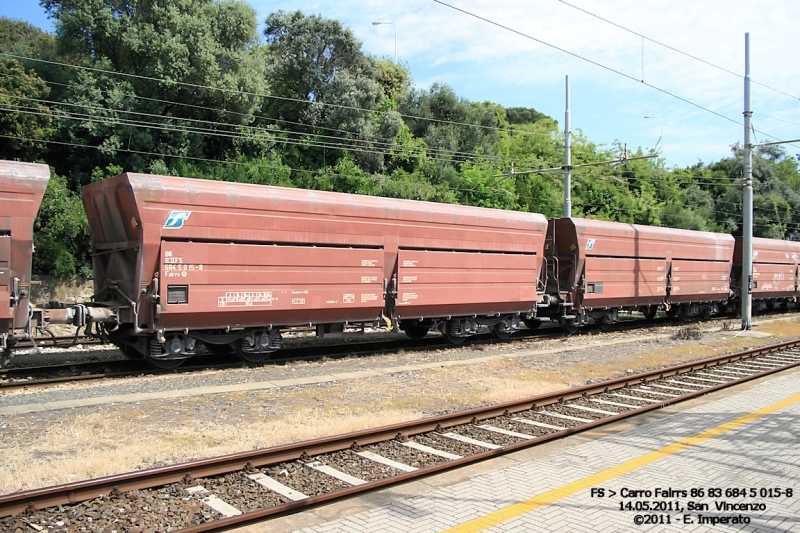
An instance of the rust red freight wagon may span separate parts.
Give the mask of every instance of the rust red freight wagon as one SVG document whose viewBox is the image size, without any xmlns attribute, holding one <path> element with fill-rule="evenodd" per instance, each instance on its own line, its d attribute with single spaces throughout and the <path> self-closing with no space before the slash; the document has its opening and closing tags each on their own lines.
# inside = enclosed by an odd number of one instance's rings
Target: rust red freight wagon
<svg viewBox="0 0 800 533">
<path fill-rule="evenodd" d="M 52 323 L 71 324 L 77 327 L 91 327 L 95 323 L 115 320 L 109 309 L 89 307 L 83 304 L 65 304 L 54 310 L 33 306 L 30 300 L 30 288 L 32 283 L 33 235 L 34 223 L 50 177 L 50 171 L 48 165 L 8 161 L 0 161 L 0 366 L 5 366 L 15 354 L 14 348 L 20 340 L 33 339 L 37 328 L 41 329 Z"/>
<path fill-rule="evenodd" d="M 33 245 L 33 227 L 50 175 L 48 165 L 7 161 L 0 161 L 0 349 L 4 364 L 11 353 L 11 349 L 20 338 L 30 338 L 33 325 L 31 318 L 30 291 Z"/>
<path fill-rule="evenodd" d="M 160 366 L 171 366 L 194 354 L 198 341 L 214 349 L 232 348 L 245 360 L 261 360 L 280 346 L 280 330 L 298 326 L 314 326 L 320 336 L 336 336 L 352 325 L 380 325 L 400 328 L 416 338 L 437 327 L 453 342 L 461 342 L 481 325 L 490 327 L 499 336 L 506 336 L 535 315 L 543 285 L 538 285 L 547 221 L 542 215 L 422 202 L 264 186 L 129 173 L 84 187 L 83 199 L 93 236 L 96 301 L 117 311 L 119 325 L 110 332 L 112 340 L 130 357 L 143 357 Z"/>
<path fill-rule="evenodd" d="M 548 294 L 553 297 L 548 311 L 552 319 L 558 319 L 566 329 L 573 330 L 592 318 L 602 329 L 617 321 L 619 310 L 640 310 L 652 318 L 660 307 L 685 319 L 697 315 L 707 318 L 729 299 L 734 240 L 730 235 L 573 218 L 550 219 L 545 254 L 548 265 Z"/>
<path fill-rule="evenodd" d="M 800 262 L 800 242 L 777 240 L 762 238 L 753 238 L 752 242 L 753 256 L 753 279 L 750 287 L 753 300 L 753 308 L 757 310 L 771 309 L 776 305 L 786 308 L 790 305 L 796 305 L 800 310 L 800 304 L 798 300 L 798 266 Z M 742 237 L 735 237 L 735 244 L 731 286 L 736 296 L 737 305 L 741 301 L 742 289 Z"/>
</svg>

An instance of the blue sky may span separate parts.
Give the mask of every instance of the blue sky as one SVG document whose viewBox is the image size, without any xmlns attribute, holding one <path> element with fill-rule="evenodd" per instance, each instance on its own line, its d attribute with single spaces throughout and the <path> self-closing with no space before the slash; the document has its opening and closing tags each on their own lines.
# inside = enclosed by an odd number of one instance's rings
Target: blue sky
<svg viewBox="0 0 800 533">
<path fill-rule="evenodd" d="M 744 33 L 751 33 L 751 75 L 754 82 L 752 100 L 757 141 L 800 139 L 800 72 L 795 52 L 800 49 L 800 33 L 795 28 L 800 16 L 800 3 L 795 0 L 763 0 L 757 3 L 738 0 L 567 0 L 569 4 L 556 0 L 441 0 L 514 30 L 503 29 L 430 0 L 299 0 L 289 1 L 249 0 L 261 22 L 271 11 L 297 9 L 341 21 L 363 42 L 363 51 L 376 56 L 394 57 L 396 28 L 397 60 L 408 66 L 416 86 L 426 88 L 436 81 L 450 85 L 457 94 L 472 101 L 491 101 L 507 107 L 532 107 L 557 119 L 563 128 L 566 74 L 570 76 L 572 126 L 598 145 L 611 146 L 616 140 L 631 147 L 654 147 L 661 136 L 667 167 L 713 162 L 730 155 L 730 145 L 743 140 Z M 52 26 L 36 0 L 0 0 L 0 15 L 25 20 L 52 31 Z M 663 43 L 740 75 L 736 76 L 655 44 L 650 39 Z M 618 74 L 525 37 L 520 32 L 622 73 Z M 582 12 L 570 4 L 632 30 L 636 35 Z M 642 84 L 640 80 L 698 105 L 692 105 Z M 799 143 L 787 146 L 788 154 L 800 153 Z M 371 24 L 375 21 L 393 22 L 394 26 Z"/>
</svg>

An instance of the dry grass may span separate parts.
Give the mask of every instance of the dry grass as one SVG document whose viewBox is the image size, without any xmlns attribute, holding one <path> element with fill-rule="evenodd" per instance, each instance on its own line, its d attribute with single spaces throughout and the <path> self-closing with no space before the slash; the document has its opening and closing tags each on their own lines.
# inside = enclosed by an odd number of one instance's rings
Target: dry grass
<svg viewBox="0 0 800 533">
<path fill-rule="evenodd" d="M 472 364 L 396 374 L 376 378 L 346 380 L 328 384 L 178 399 L 166 403 L 155 401 L 107 406 L 54 413 L 8 417 L 0 422 L 0 455 L 0 488 L 5 493 L 200 458 L 238 452 L 405 421 L 473 406 L 508 401 L 584 384 L 588 380 L 614 378 L 629 373 L 707 357 L 800 336 L 800 323 L 786 320 L 761 325 L 758 330 L 776 335 L 765 340 L 738 336 L 736 331 L 705 333 L 700 341 L 670 341 L 633 344 L 605 348 L 609 354 L 600 360 L 557 363 L 567 355 L 547 356 L 535 364 L 511 357 Z"/>
</svg>

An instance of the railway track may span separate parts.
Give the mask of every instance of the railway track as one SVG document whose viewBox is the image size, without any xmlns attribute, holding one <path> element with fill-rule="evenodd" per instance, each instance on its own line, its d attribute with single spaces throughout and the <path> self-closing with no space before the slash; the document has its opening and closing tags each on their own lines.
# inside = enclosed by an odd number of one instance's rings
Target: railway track
<svg viewBox="0 0 800 533">
<path fill-rule="evenodd" d="M 314 505 L 403 482 L 551 440 L 800 365 L 800 339 L 744 352 L 730 354 L 536 397 L 410 422 L 300 443 L 25 492 L 0 497 L 0 530 L 45 530 L 56 526 L 66 532 L 104 528 L 121 532 L 171 527 L 184 532 L 213 531 L 286 513 L 297 512 Z"/>
<path fill-rule="evenodd" d="M 93 345 L 108 344 L 108 341 L 92 335 L 79 334 L 67 335 L 58 335 L 50 334 L 47 336 L 38 336 L 31 340 L 21 340 L 15 346 L 16 349 L 51 348 L 66 348 L 78 345 Z"/>
<path fill-rule="evenodd" d="M 102 361 L 73 361 L 63 364 L 11 367 L 0 370 L 0 392 L 45 387 L 68 383 L 91 381 L 107 378 L 120 378 L 140 375 L 185 374 L 209 369 L 220 370 L 250 366 L 278 365 L 301 361 L 317 361 L 325 358 L 334 359 L 346 357 L 363 357 L 403 351 L 411 353 L 418 351 L 454 347 L 443 336 L 434 335 L 421 339 L 402 338 L 393 340 L 360 340 L 356 342 L 292 347 L 286 346 L 273 358 L 260 363 L 245 363 L 232 354 L 210 354 L 190 359 L 189 363 L 173 369 L 154 369 L 144 361 L 128 359 L 121 354 L 118 359 L 109 359 Z M 476 335 L 470 339 L 471 346 L 501 342 L 519 342 L 557 338 L 565 335 L 560 327 L 546 327 L 541 329 L 520 331 L 509 339 L 499 341 L 490 334 Z M 660 320 L 655 323 L 640 319 L 632 319 L 618 324 L 614 331 L 633 330 L 644 327 L 664 327 L 680 323 L 668 319 Z M 726 316 L 707 321 L 709 323 L 730 321 Z M 592 329 L 586 328 L 576 334 L 591 334 Z"/>
<path fill-rule="evenodd" d="M 88 381 L 106 378 L 119 378 L 146 374 L 150 375 L 190 373 L 202 370 L 250 367 L 284 364 L 297 361 L 312 361 L 330 358 L 355 357 L 397 352 L 401 350 L 414 351 L 449 346 L 444 337 L 431 337 L 423 339 L 408 339 L 359 342 L 355 343 L 291 347 L 281 350 L 280 356 L 261 363 L 245 363 L 232 354 L 211 354 L 194 358 L 193 364 L 189 364 L 173 369 L 155 369 L 142 360 L 126 359 L 121 353 L 119 359 L 100 361 L 90 361 L 32 367 L 7 368 L 0 371 L 0 391 L 8 391 L 48 386 L 79 381 Z M 483 342 L 491 342 L 487 339 Z"/>
</svg>

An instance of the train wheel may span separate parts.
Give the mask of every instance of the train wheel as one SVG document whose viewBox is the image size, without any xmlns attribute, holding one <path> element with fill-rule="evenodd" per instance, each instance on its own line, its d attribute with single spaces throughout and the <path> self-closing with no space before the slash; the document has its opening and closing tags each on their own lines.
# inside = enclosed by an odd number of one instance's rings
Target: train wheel
<svg viewBox="0 0 800 533">
<path fill-rule="evenodd" d="M 152 336 L 144 354 L 144 359 L 152 366 L 159 369 L 168 370 L 174 369 L 181 365 L 185 360 L 185 358 L 177 358 L 167 359 L 153 356 L 156 354 L 164 354 L 164 345 L 160 343 Z"/>
<path fill-rule="evenodd" d="M 569 334 L 573 334 L 578 331 L 580 327 L 576 319 L 562 319 L 561 322 L 562 328 Z"/>
<path fill-rule="evenodd" d="M 466 337 L 460 337 L 456 336 L 446 333 L 445 336 L 450 343 L 456 345 L 460 345 L 464 343 L 466 339 Z"/>
<path fill-rule="evenodd" d="M 180 366 L 186 359 L 164 359 L 154 358 L 148 354 L 143 357 L 150 365 L 156 368 L 166 370 L 171 370 L 176 368 Z"/>
<path fill-rule="evenodd" d="M 599 318 L 595 320 L 599 330 L 605 332 L 609 331 L 613 327 L 609 317 L 606 315 L 604 315 Z"/>
<path fill-rule="evenodd" d="M 460 333 L 460 326 L 459 322 L 455 321 L 448 321 L 444 324 L 443 331 L 444 335 L 449 342 L 455 345 L 459 345 L 464 343 L 467 337 L 465 336 L 459 336 L 458 333 Z"/>
<path fill-rule="evenodd" d="M 700 312 L 700 316 L 703 321 L 707 321 L 711 318 L 712 314 L 712 308 L 707 306 L 702 308 Z"/>
<path fill-rule="evenodd" d="M 411 325 L 403 325 L 403 328 L 408 337 L 415 339 L 422 339 L 428 334 L 429 328 L 425 326 L 415 325 L 411 324 Z"/>
<path fill-rule="evenodd" d="M 656 315 L 658 310 L 656 306 L 648 306 L 643 308 L 642 312 L 646 320 L 652 320 L 654 319 Z"/>
<path fill-rule="evenodd" d="M 502 321 L 490 327 L 491 328 L 492 335 L 496 338 L 500 340 L 507 340 L 512 336 L 513 332 L 503 330 L 504 325 Z"/>
<path fill-rule="evenodd" d="M 0 353 L 0 367 L 5 368 L 12 359 L 12 351 L 11 346 L 3 349 Z"/>
<path fill-rule="evenodd" d="M 117 346 L 121 353 L 125 356 L 130 359 L 137 360 L 142 360 L 144 357 L 140 352 L 132 347 L 123 344 Z"/>
<path fill-rule="evenodd" d="M 249 353 L 244 351 L 238 346 L 235 349 L 236 354 L 242 361 L 252 363 L 259 363 L 264 361 L 268 359 L 272 352 Z"/>
<path fill-rule="evenodd" d="M 681 321 L 684 322 L 689 322 L 693 319 L 690 313 L 691 307 L 690 305 L 681 305 L 679 313 Z"/>
<path fill-rule="evenodd" d="M 542 322 L 540 320 L 533 318 L 529 319 L 527 318 L 523 318 L 523 321 L 528 328 L 532 330 L 534 330 L 540 327 Z"/>
</svg>

